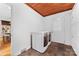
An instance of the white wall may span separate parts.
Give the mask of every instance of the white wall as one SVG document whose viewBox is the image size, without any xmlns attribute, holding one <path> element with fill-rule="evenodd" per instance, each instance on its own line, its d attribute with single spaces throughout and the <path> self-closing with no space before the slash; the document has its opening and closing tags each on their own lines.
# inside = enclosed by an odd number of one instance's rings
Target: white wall
<svg viewBox="0 0 79 59">
<path fill-rule="evenodd" d="M 79 3 L 75 4 L 75 5 L 73 9 L 72 16 L 73 17 L 72 20 L 72 46 L 77 55 L 79 55 Z"/>
<path fill-rule="evenodd" d="M 72 38 L 71 31 L 71 24 L 72 16 L 71 18 L 72 14 L 72 10 L 71 10 L 67 12 L 66 12 L 64 16 L 64 23 L 65 31 L 64 29 L 65 33 L 65 44 L 71 45 Z"/>
<path fill-rule="evenodd" d="M 2 27 L 1 20 L 11 21 L 11 9 L 10 5 L 9 5 L 5 3 L 0 3 L 0 37 L 2 37 Z"/>
<path fill-rule="evenodd" d="M 0 20 L 0 37 L 2 37 L 2 25 Z"/>
<path fill-rule="evenodd" d="M 31 8 L 24 4 L 20 4 L 18 3 L 16 4 L 11 4 L 12 8 L 12 25 L 11 23 L 12 30 L 11 28 L 12 32 L 12 55 L 18 55 L 22 50 L 26 49 L 26 50 L 30 48 L 31 45 L 29 44 L 31 43 L 30 38 L 30 32 L 45 32 L 43 31 L 48 32 L 48 31 L 51 32 L 49 31 L 53 32 L 53 36 L 52 34 L 53 38 L 52 41 L 62 43 L 68 44 L 69 46 L 71 39 L 70 24 L 71 9 L 70 11 L 68 11 L 60 13 L 45 17 L 43 17 L 40 15 L 35 11 L 31 9 Z"/>
<path fill-rule="evenodd" d="M 8 4 L 2 3 L 0 3 L 0 20 L 5 20 L 10 21 L 11 15 L 11 8 Z"/>
<path fill-rule="evenodd" d="M 44 25 L 42 21 L 43 19 L 43 17 L 41 16 L 29 7 L 24 4 L 20 4 L 18 3 L 16 4 L 11 4 L 12 8 L 12 25 L 11 23 L 12 27 L 11 25 L 12 29 L 12 42 L 11 40 L 12 44 L 12 54 L 14 55 L 18 55 L 21 51 L 22 50 L 26 48 L 27 49 L 29 49 L 31 45 L 29 44 L 31 43 L 30 38 L 30 32 L 39 32 L 43 31 L 43 27 L 44 29 L 43 25 Z"/>
<path fill-rule="evenodd" d="M 70 27 L 71 17 L 71 12 L 73 12 L 71 10 L 67 11 L 59 13 L 45 17 L 46 19 L 49 23 L 47 23 L 51 25 L 47 27 L 51 27 L 47 29 L 49 30 L 54 33 L 51 35 L 53 36 L 52 39 L 52 41 L 66 44 L 70 45 L 71 39 L 71 30 L 70 29 L 71 25 Z"/>
</svg>

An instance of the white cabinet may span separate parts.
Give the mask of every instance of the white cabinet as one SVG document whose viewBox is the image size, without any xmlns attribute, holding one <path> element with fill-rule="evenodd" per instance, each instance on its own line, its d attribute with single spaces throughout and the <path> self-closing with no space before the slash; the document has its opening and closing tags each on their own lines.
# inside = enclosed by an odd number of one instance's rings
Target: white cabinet
<svg viewBox="0 0 79 59">
<path fill-rule="evenodd" d="M 51 37 L 50 34 L 52 33 L 46 32 L 39 32 L 35 33 L 36 32 L 32 33 L 32 48 L 42 53 L 45 52 L 49 45 L 50 45 L 51 41 L 51 39 L 50 41 Z"/>
</svg>

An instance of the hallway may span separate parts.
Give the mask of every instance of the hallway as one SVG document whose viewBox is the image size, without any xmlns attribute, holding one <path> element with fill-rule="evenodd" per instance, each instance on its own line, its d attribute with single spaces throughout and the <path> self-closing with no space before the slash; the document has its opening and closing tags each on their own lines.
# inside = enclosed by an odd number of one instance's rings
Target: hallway
<svg viewBox="0 0 79 59">
<path fill-rule="evenodd" d="M 11 54 L 11 44 L 9 43 L 5 44 L 4 44 L 2 48 L 0 48 L 0 56 L 10 56 Z"/>
</svg>

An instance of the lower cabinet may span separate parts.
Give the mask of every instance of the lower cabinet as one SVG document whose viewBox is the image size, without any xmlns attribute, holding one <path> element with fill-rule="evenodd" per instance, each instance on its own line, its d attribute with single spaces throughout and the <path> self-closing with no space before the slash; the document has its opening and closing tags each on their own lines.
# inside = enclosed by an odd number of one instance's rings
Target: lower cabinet
<svg viewBox="0 0 79 59">
<path fill-rule="evenodd" d="M 36 32 L 32 33 L 32 48 L 42 53 L 45 51 L 46 51 L 46 50 L 50 44 L 51 43 L 51 39 L 50 36 L 51 38 L 51 33 L 49 32 L 47 32 L 35 33 Z"/>
</svg>

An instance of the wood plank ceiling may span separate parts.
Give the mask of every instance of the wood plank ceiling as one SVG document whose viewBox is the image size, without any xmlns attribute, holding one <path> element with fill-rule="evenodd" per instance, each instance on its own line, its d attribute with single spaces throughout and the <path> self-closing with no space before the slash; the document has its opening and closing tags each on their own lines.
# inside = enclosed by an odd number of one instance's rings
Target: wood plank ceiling
<svg viewBox="0 0 79 59">
<path fill-rule="evenodd" d="M 47 16 L 61 12 L 69 10 L 73 8 L 74 4 L 75 3 L 25 3 L 29 6 L 41 15 L 45 17 L 46 16 Z"/>
</svg>

